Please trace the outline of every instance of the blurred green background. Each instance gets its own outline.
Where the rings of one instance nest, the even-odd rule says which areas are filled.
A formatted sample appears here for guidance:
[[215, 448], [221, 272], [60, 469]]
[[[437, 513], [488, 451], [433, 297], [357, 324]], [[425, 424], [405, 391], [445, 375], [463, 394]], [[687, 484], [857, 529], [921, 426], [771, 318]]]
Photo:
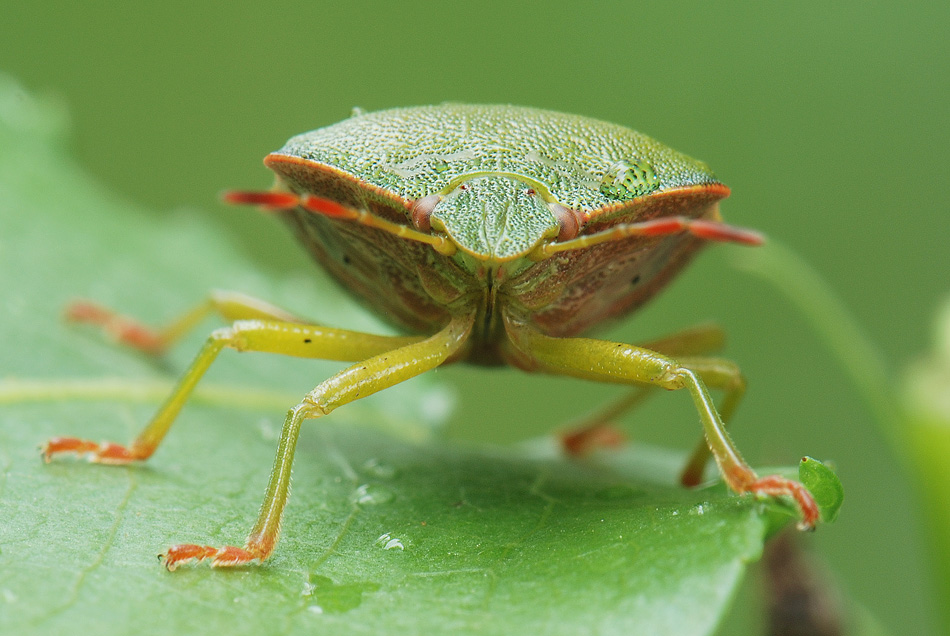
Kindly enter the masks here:
[[[163, 214], [185, 206], [203, 209], [265, 270], [312, 269], [278, 223], [215, 203], [225, 187], [266, 188], [271, 180], [259, 160], [291, 135], [344, 119], [355, 105], [368, 110], [445, 101], [509, 102], [584, 114], [631, 126], [708, 163], [734, 191], [723, 211], [730, 222], [755, 227], [799, 252], [831, 282], [895, 371], [927, 347], [933, 314], [950, 287], [947, 263], [950, 156], [950, 46], [950, 5], [929, 2], [663, 3], [573, 3], [317, 2], [257, 3], [168, 1], [161, 3], [7, 3], [0, 28], [0, 69], [18, 77], [29, 90], [60, 99], [72, 115], [75, 152], [84, 166], [112, 190]], [[728, 355], [741, 363], [751, 386], [736, 423], [737, 442], [754, 464], [792, 464], [803, 453], [836, 461], [848, 498], [839, 520], [807, 540], [826, 560], [845, 593], [867, 607], [894, 633], [928, 633], [937, 600], [922, 592], [927, 574], [913, 489], [859, 397], [822, 342], [776, 290], [730, 266], [730, 247], [709, 249], [662, 297], [640, 315], [608, 330], [611, 337], [640, 341], [712, 318], [728, 329]], [[605, 403], [614, 389], [502, 371], [456, 368], [440, 372], [460, 393], [448, 434], [457, 438], [508, 442], [545, 433]], [[634, 438], [687, 447], [699, 434], [687, 397], [663, 394], [629, 420]], [[654, 430], [654, 421], [683, 421], [676, 430]], [[183, 297], [180, 310], [198, 299]]]

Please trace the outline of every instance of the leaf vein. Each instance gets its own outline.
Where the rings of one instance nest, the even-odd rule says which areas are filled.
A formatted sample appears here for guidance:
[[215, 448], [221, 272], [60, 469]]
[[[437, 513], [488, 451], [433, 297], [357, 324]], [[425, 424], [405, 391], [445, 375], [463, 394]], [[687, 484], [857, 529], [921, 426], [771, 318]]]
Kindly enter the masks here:
[[127, 468], [126, 473], [129, 478], [129, 484], [123, 497], [118, 504], [115, 511], [113, 523], [101, 548], [91, 563], [80, 570], [72, 586], [69, 596], [63, 604], [40, 616], [34, 621], [34, 625], [38, 626], [73, 607], [77, 603], [83, 587], [89, 575], [101, 566], [104, 562], [106, 555], [113, 545], [119, 529], [124, 518], [124, 513], [138, 485], [134, 469]]

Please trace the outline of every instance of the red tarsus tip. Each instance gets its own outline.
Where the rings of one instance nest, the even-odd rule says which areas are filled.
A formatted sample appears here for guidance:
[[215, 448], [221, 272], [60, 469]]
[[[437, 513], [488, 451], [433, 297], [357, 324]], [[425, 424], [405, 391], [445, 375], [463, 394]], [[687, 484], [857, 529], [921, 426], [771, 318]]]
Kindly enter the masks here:
[[80, 322], [85, 322], [97, 324], [101, 324], [107, 321], [112, 316], [111, 312], [93, 303], [82, 301], [77, 301], [68, 304], [65, 310], [65, 318], [67, 321]]
[[702, 482], [704, 472], [705, 464], [695, 465], [691, 464], [680, 476], [680, 482], [684, 487], [691, 488], [699, 486]]
[[758, 494], [773, 496], [788, 496], [794, 499], [801, 513], [801, 519], [798, 525], [800, 530], [812, 530], [820, 519], [820, 511], [811, 493], [801, 483], [774, 475], [758, 479], [748, 486], [746, 490]]
[[137, 459], [130, 450], [124, 446], [109, 442], [107, 442], [100, 445], [99, 449], [96, 453], [96, 462], [107, 464], [125, 464], [133, 462]]
[[231, 546], [227, 546], [218, 550], [211, 565], [218, 567], [223, 567], [238, 565], [257, 559], [256, 555], [245, 549]]
[[165, 554], [158, 556], [164, 563], [165, 567], [170, 571], [175, 570], [180, 563], [189, 561], [193, 559], [200, 560], [213, 557], [219, 550], [210, 546], [203, 546], [192, 544], [183, 544], [172, 546]]
[[41, 450], [45, 462], [49, 463], [53, 455], [65, 453], [74, 453], [78, 455], [89, 454], [92, 462], [108, 464], [128, 464], [142, 457], [134, 453], [124, 446], [110, 442], [99, 443], [83, 439], [71, 437], [57, 437], [48, 440]]
[[567, 454], [573, 457], [583, 457], [600, 448], [616, 448], [622, 446], [626, 441], [626, 437], [622, 432], [607, 424], [599, 424], [578, 430], [566, 432], [560, 436], [561, 445]]
[[47, 441], [42, 448], [42, 454], [45, 462], [50, 463], [52, 455], [67, 452], [82, 454], [91, 452], [95, 452], [99, 448], [99, 444], [86, 440], [70, 437], [55, 437]]
[[66, 321], [88, 324], [100, 327], [107, 334], [115, 340], [121, 343], [147, 353], [155, 355], [163, 353], [167, 344], [162, 337], [151, 329], [112, 311], [87, 301], [76, 301], [68, 305], [65, 310], [65, 317]]
[[165, 567], [170, 571], [174, 570], [181, 564], [193, 560], [200, 561], [206, 559], [212, 559], [212, 567], [220, 567], [237, 566], [259, 558], [257, 555], [245, 549], [232, 546], [227, 546], [220, 548], [191, 544], [181, 544], [170, 547], [166, 553], [159, 555], [159, 559], [164, 562]]
[[116, 336], [118, 341], [121, 343], [139, 350], [143, 352], [156, 355], [164, 352], [166, 347], [166, 343], [163, 339], [148, 328], [137, 325], [124, 325], [123, 328], [117, 330]]

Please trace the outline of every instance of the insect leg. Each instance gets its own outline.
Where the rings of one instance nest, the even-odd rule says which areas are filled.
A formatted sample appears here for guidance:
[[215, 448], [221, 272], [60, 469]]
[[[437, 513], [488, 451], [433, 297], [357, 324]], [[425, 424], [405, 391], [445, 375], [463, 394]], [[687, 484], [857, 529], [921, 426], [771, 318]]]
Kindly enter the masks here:
[[[679, 363], [696, 371], [704, 383], [709, 387], [723, 391], [724, 395], [719, 407], [719, 413], [724, 425], [730, 421], [745, 391], [746, 385], [745, 379], [737, 365], [728, 360], [698, 357], [723, 348], [725, 333], [716, 325], [708, 324], [698, 326], [670, 336], [644, 344], [643, 348], [653, 350], [678, 359]], [[697, 445], [681, 475], [681, 483], [687, 486], [694, 486], [700, 483], [705, 466], [710, 456], [710, 449], [703, 438]]]
[[319, 326], [285, 322], [258, 320], [241, 320], [228, 327], [214, 331], [164, 403], [141, 433], [128, 447], [112, 442], [100, 443], [73, 437], [60, 437], [49, 440], [43, 448], [43, 455], [47, 462], [52, 455], [70, 452], [89, 455], [93, 462], [120, 464], [146, 459], [154, 452], [200, 379], [223, 349], [230, 348], [240, 351], [270, 352], [299, 357], [347, 361], [358, 360], [420, 341], [422, 337], [387, 337]]
[[162, 328], [151, 328], [136, 320], [90, 301], [82, 300], [71, 302], [65, 309], [65, 317], [67, 321], [90, 324], [99, 327], [110, 339], [143, 352], [156, 355], [161, 354], [211, 314], [216, 314], [229, 321], [257, 319], [290, 322], [307, 322], [267, 302], [240, 293], [214, 290], [206, 300]]
[[246, 563], [255, 559], [265, 560], [270, 554], [278, 538], [282, 514], [288, 498], [292, 463], [300, 427], [305, 419], [322, 417], [338, 407], [421, 374], [442, 364], [458, 351], [467, 339], [473, 323], [471, 315], [453, 319], [442, 331], [427, 339], [421, 339], [373, 356], [346, 369], [317, 386], [297, 405], [288, 412], [280, 437], [275, 462], [257, 522], [248, 536], [244, 547], [226, 546], [221, 548], [189, 544], [177, 545], [170, 548], [163, 557], [166, 567], [173, 569], [186, 560], [211, 558], [213, 566], [231, 566]]
[[[611, 425], [616, 419], [644, 402], [653, 392], [649, 386], [639, 386], [629, 391], [602, 410], [573, 425], [559, 436], [562, 448], [568, 455], [578, 457], [586, 455], [596, 448], [620, 446], [625, 439], [624, 434]], [[724, 332], [715, 324], [703, 324], [639, 345], [643, 348], [659, 352], [669, 356], [694, 356], [703, 355], [722, 348], [725, 338]], [[708, 448], [703, 441], [698, 447], [687, 469], [691, 475], [698, 469], [700, 476], [708, 456]]]
[[788, 496], [794, 499], [800, 510], [802, 528], [812, 528], [820, 516], [812, 495], [799, 483], [776, 475], [760, 478], [744, 460], [729, 436], [703, 380], [703, 376], [716, 381], [719, 373], [714, 367], [696, 371], [670, 357], [643, 348], [621, 343], [583, 338], [556, 338], [547, 336], [506, 316], [506, 329], [515, 353], [533, 362], [535, 370], [606, 382], [647, 385], [672, 390], [685, 389], [690, 393], [702, 421], [706, 441], [727, 485], [736, 492], [775, 496]]
[[649, 349], [671, 357], [682, 356], [702, 356], [722, 349], [725, 342], [725, 333], [718, 325], [711, 323], [705, 323], [682, 330], [658, 339], [638, 344], [643, 348]]
[[596, 449], [621, 446], [626, 440], [625, 434], [613, 425], [617, 418], [641, 404], [653, 393], [650, 387], [641, 386], [628, 391], [618, 400], [611, 403], [606, 407], [581, 421], [571, 424], [569, 428], [560, 432], [558, 436], [562, 450], [572, 457], [585, 457]]
[[[741, 371], [736, 364], [728, 360], [716, 358], [696, 358], [684, 357], [677, 360], [679, 364], [695, 372], [707, 387], [721, 390], [724, 394], [718, 410], [723, 425], [728, 424], [746, 391], [746, 381]], [[703, 438], [696, 446], [680, 476], [681, 484], [688, 486], [696, 486], [701, 482], [705, 467], [711, 455], [710, 447]]]

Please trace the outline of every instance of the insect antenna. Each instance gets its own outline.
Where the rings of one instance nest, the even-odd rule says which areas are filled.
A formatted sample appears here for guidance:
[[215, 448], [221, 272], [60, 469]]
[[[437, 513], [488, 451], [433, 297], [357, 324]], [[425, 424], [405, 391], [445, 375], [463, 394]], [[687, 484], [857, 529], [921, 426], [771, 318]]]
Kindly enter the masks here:
[[457, 247], [448, 238], [424, 233], [411, 227], [392, 222], [374, 215], [368, 211], [345, 206], [326, 198], [313, 195], [297, 195], [293, 193], [274, 191], [236, 191], [226, 191], [222, 196], [223, 201], [231, 204], [244, 205], [255, 205], [269, 211], [291, 210], [299, 207], [316, 214], [335, 219], [352, 221], [381, 230], [399, 237], [428, 244], [441, 254], [449, 256], [457, 252]]
[[722, 222], [678, 216], [655, 219], [638, 223], [620, 224], [593, 234], [581, 236], [570, 240], [540, 245], [529, 256], [534, 260], [543, 260], [558, 252], [581, 249], [608, 242], [634, 237], [656, 237], [686, 232], [703, 239], [720, 242], [730, 242], [753, 246], [764, 244], [764, 236], [756, 231], [726, 224]]

